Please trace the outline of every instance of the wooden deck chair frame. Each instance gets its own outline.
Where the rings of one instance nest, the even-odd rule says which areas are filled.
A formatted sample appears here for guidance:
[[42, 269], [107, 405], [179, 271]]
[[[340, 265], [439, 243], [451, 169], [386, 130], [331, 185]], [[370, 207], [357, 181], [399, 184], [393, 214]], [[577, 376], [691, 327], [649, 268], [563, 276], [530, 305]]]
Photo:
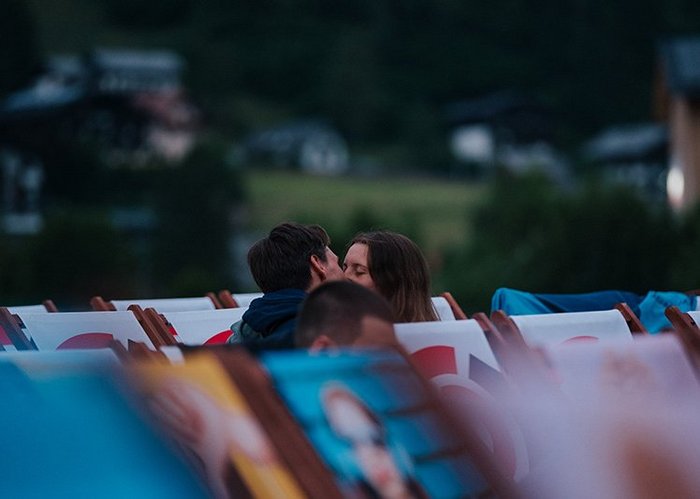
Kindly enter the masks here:
[[454, 315], [456, 320], [465, 320], [468, 318], [467, 316], [454, 298], [450, 292], [442, 292], [439, 296], [443, 297], [448, 303]]
[[[279, 457], [292, 472], [308, 498], [341, 499], [343, 496], [337, 485], [334, 477], [298, 425], [289, 423], [295, 420], [287, 407], [271, 385], [269, 377], [262, 368], [247, 352], [240, 348], [226, 349], [216, 347], [208, 350], [215, 355], [247, 402], [252, 412], [262, 424], [278, 451]], [[196, 352], [198, 347], [183, 350], [186, 352]]]
[[163, 362], [170, 363], [166, 356], [162, 352], [155, 350], [151, 350], [146, 344], [128, 339], [127, 359], [135, 361], [158, 362]]
[[178, 343], [170, 334], [163, 334], [160, 329], [157, 322], [138, 305], [129, 305], [128, 310], [132, 312], [140, 324], [155, 347], [158, 348], [162, 346], [169, 346]]
[[627, 324], [630, 331], [633, 335], [642, 334], [649, 334], [639, 318], [626, 303], [623, 302], [616, 304], [614, 308], [620, 311]]
[[490, 318], [484, 313], [480, 312], [473, 315], [474, 319], [479, 323], [499, 363], [506, 372], [511, 375], [516, 375], [526, 368], [530, 373], [534, 370], [539, 371], [543, 368], [543, 359], [540, 351], [532, 348], [526, 343], [517, 326], [508, 315], [500, 311], [493, 312]]
[[144, 312], [145, 318], [153, 328], [156, 334], [159, 338], [159, 346], [174, 346], [180, 344], [173, 335], [170, 330], [171, 325], [167, 320], [164, 315], [159, 313], [156, 309], [149, 307]]
[[[248, 303], [242, 303], [238, 302], [234, 293], [227, 289], [222, 289], [217, 295], [220, 302], [224, 308], [238, 308], [244, 306], [248, 306]], [[241, 295], [258, 295], [262, 296], [262, 293], [241, 293]]]
[[232, 294], [228, 289], [224, 289], [219, 291], [218, 295], [217, 295], [220, 302], [224, 308], [238, 308], [239, 306]]
[[37, 350], [36, 346], [33, 343], [26, 335], [22, 329], [23, 324], [20, 317], [16, 314], [11, 313], [7, 307], [0, 307], [0, 324], [4, 329], [8, 337], [14, 346], [18, 351]]
[[700, 374], [700, 327], [689, 314], [681, 311], [676, 305], [667, 308], [665, 314], [673, 326], [675, 334], [677, 334], [681, 342], [684, 346], [697, 373]]

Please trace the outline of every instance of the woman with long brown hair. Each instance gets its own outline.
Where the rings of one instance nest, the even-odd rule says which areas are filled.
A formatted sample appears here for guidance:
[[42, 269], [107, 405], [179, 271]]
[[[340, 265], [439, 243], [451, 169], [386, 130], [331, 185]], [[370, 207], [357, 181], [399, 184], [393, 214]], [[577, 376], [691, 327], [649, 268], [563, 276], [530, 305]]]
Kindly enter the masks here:
[[408, 322], [437, 321], [438, 317], [432, 305], [429, 273], [427, 263], [419, 247], [406, 236], [391, 231], [373, 231], [357, 234], [350, 243], [344, 261], [343, 268], [346, 278], [376, 291], [390, 302], [392, 307], [395, 322]]

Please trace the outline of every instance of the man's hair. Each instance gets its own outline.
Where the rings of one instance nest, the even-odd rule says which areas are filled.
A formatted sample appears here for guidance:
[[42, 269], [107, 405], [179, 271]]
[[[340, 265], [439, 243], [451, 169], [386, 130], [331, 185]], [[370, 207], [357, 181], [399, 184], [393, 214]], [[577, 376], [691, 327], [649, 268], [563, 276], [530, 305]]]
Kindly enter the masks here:
[[260, 290], [264, 293], [290, 288], [306, 290], [311, 282], [311, 274], [310, 259], [313, 254], [326, 263], [326, 249], [330, 242], [328, 235], [324, 229], [317, 225], [306, 225], [288, 222], [278, 225], [272, 229], [268, 236], [256, 242], [250, 249], [248, 253], [248, 264], [252, 275]]
[[360, 335], [363, 319], [369, 315], [392, 324], [394, 320], [389, 303], [378, 294], [358, 284], [348, 281], [330, 281], [313, 290], [304, 300], [298, 320], [295, 335], [295, 342], [297, 347], [309, 347], [319, 335], [326, 335], [342, 346], [349, 344]]

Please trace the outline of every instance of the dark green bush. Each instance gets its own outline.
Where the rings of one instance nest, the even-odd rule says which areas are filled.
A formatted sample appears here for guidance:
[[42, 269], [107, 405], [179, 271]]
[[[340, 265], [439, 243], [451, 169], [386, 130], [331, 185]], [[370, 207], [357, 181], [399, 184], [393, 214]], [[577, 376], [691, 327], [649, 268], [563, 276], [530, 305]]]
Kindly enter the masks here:
[[668, 209], [650, 205], [628, 190], [590, 184], [574, 192], [564, 192], [541, 177], [529, 176], [520, 178], [503, 174], [495, 179], [489, 196], [476, 215], [473, 243], [466, 247], [454, 249], [447, 255], [441, 281], [470, 311], [488, 310], [492, 293], [499, 287], [511, 287], [534, 292], [574, 293], [608, 289], [621, 289], [639, 292], [668, 288], [672, 283], [670, 269], [677, 252], [677, 230]]

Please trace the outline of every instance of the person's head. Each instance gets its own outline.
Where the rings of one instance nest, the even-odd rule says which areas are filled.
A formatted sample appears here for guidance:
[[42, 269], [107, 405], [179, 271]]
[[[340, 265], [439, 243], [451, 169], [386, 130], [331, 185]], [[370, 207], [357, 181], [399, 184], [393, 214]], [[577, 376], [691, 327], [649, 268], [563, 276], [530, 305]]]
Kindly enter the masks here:
[[429, 272], [426, 260], [417, 245], [407, 237], [397, 233], [386, 231], [374, 231], [357, 234], [350, 243], [345, 258], [343, 267], [346, 278], [377, 292], [389, 301], [392, 307], [396, 322], [414, 322], [438, 320], [432, 305]]
[[338, 258], [329, 248], [330, 240], [325, 230], [317, 225], [306, 225], [295, 223], [283, 223], [273, 228], [268, 236], [256, 242], [248, 251], [248, 263], [253, 277], [260, 289], [264, 293], [290, 288], [308, 291], [327, 280], [342, 279], [343, 275], [338, 263]]
[[297, 346], [317, 350], [337, 346], [395, 346], [397, 342], [393, 327], [393, 317], [389, 304], [379, 295], [357, 284], [347, 281], [332, 281], [319, 286], [308, 295], [302, 305], [295, 333], [295, 342]]

